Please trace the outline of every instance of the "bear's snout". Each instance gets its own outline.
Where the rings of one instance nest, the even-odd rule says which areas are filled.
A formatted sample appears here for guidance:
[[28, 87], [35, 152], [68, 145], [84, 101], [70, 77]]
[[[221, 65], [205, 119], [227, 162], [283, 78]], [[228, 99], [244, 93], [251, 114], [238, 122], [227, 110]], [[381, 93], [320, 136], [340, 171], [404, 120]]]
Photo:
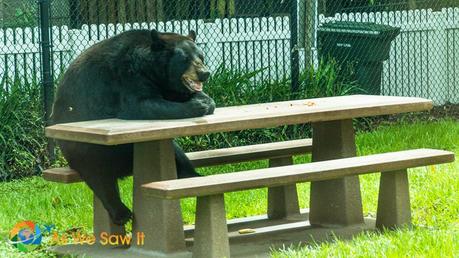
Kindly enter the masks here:
[[198, 77], [199, 81], [204, 82], [205, 82], [209, 79], [210, 75], [210, 72], [207, 70], [203, 70], [205, 71], [199, 71], [198, 73]]

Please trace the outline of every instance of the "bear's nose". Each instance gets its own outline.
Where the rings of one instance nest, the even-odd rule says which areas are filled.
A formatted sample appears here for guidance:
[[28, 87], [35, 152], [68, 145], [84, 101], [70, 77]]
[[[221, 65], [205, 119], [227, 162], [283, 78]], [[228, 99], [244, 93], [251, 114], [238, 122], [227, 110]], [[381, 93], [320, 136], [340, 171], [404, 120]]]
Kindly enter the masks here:
[[198, 73], [198, 77], [201, 82], [203, 82], [207, 81], [210, 76], [210, 72], [208, 71], [201, 71], [199, 72]]

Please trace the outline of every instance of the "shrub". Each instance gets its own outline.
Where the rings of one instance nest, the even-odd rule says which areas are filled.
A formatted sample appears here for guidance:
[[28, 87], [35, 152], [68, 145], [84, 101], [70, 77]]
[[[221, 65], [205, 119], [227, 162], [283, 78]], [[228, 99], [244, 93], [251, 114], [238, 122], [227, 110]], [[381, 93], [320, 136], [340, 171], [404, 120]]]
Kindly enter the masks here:
[[33, 27], [38, 25], [39, 16], [38, 15], [38, 3], [35, 1], [31, 1], [27, 0], [27, 1], [22, 0], [20, 1], [4, 1], [4, 11], [8, 11], [8, 13], [5, 13], [3, 24], [0, 24], [5, 28], [16, 28], [20, 27], [22, 28], [29, 27]]
[[[0, 181], [40, 174], [42, 169], [50, 165], [46, 151], [46, 139], [44, 135], [44, 124], [42, 120], [42, 102], [40, 96], [40, 86], [36, 81], [30, 82], [18, 79], [11, 80], [3, 79], [0, 83]], [[320, 97], [348, 94], [356, 90], [355, 84], [339, 74], [336, 64], [332, 63], [327, 64], [321, 63], [317, 69], [309, 68], [301, 76], [300, 90], [294, 94], [290, 93], [290, 80], [270, 81], [262, 81], [256, 80], [263, 69], [248, 73], [227, 70], [222, 66], [215, 72], [206, 86], [206, 92], [214, 98], [219, 107], [279, 101], [292, 99]], [[186, 151], [193, 151], [228, 147], [310, 137], [310, 125], [294, 125], [234, 132], [209, 134], [202, 136], [184, 137], [177, 139]], [[60, 165], [65, 164], [61, 155], [58, 151], [56, 164]]]
[[315, 98], [347, 95], [359, 92], [363, 91], [362, 90], [354, 79], [354, 69], [352, 65], [341, 67], [333, 60], [327, 62], [321, 61], [316, 69], [312, 66], [305, 70], [300, 76], [300, 83], [299, 98]]
[[41, 114], [42, 107], [40, 95], [40, 85], [36, 82], [29, 82], [16, 79], [12, 80], [4, 79], [0, 85], [0, 180], [9, 180], [26, 176], [39, 174], [46, 161], [46, 141], [43, 130], [44, 126], [43, 120]]
[[[246, 73], [242, 72], [227, 70], [222, 66], [214, 73], [206, 86], [206, 92], [213, 97], [216, 102], [218, 107], [261, 103], [280, 101], [285, 101], [291, 99], [298, 99], [333, 96], [351, 94], [360, 91], [352, 79], [352, 69], [348, 67], [341, 68], [333, 61], [328, 63], [321, 62], [317, 68], [311, 66], [302, 73], [300, 77], [300, 83], [298, 92], [292, 93], [290, 89], [291, 80], [269, 81], [265, 81], [259, 82], [256, 78], [264, 69]], [[310, 137], [311, 133], [310, 124], [302, 125], [284, 126], [275, 128], [247, 130], [233, 132], [212, 134], [201, 136], [183, 137], [178, 139], [179, 144], [187, 151], [195, 151], [269, 142]]]

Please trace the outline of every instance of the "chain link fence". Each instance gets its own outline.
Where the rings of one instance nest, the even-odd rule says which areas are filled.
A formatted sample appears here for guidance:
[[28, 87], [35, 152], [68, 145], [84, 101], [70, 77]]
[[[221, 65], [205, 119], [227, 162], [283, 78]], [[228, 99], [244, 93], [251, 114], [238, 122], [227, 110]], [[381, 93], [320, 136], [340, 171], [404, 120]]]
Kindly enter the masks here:
[[[459, 2], [455, 0], [422, 1], [418, 0], [255, 0], [179, 0], [173, 1], [153, 0], [0, 0], [0, 79], [3, 86], [14, 80], [41, 82], [44, 86], [47, 105], [52, 101], [53, 84], [73, 59], [92, 44], [127, 30], [136, 29], [150, 29], [187, 34], [189, 30], [195, 30], [198, 36], [197, 42], [206, 54], [206, 63], [214, 73], [228, 70], [245, 73], [256, 72], [252, 79], [256, 82], [288, 80], [295, 91], [304, 78], [303, 74], [312, 72], [318, 76], [346, 76], [359, 83], [363, 90], [369, 91], [366, 83], [381, 84], [379, 93], [387, 95], [419, 96], [433, 99], [436, 104], [459, 103]], [[363, 33], [354, 30], [367, 30], [360, 25], [368, 22], [393, 26], [400, 29], [399, 35], [375, 36], [376, 31]], [[334, 63], [336, 67], [351, 66], [351, 70], [338, 68], [336, 74], [322, 71], [331, 68], [326, 63]], [[387, 56], [383, 53], [383, 47], [379, 43], [384, 41], [389, 44]], [[374, 56], [382, 56], [379, 64], [368, 62]], [[375, 70], [382, 69], [381, 79]], [[335, 24], [335, 29], [322, 30]], [[337, 78], [324, 78], [332, 82]], [[346, 55], [335, 52], [344, 51]], [[349, 48], [347, 52], [340, 48]]]
[[[56, 82], [72, 61], [84, 50], [97, 42], [127, 30], [144, 28], [186, 34], [191, 30], [198, 32], [197, 42], [206, 54], [205, 60], [215, 77], [207, 85], [219, 105], [261, 102], [284, 99], [288, 97], [313, 97], [346, 94], [357, 87], [360, 92], [389, 95], [417, 96], [433, 99], [435, 104], [459, 103], [459, 0], [227, 0], [0, 0], [0, 181], [37, 174], [53, 160], [54, 148], [43, 134], [43, 125], [51, 110]], [[249, 132], [234, 137], [252, 143], [261, 139], [267, 142], [281, 134], [270, 132], [265, 134]], [[213, 147], [223, 147], [227, 139], [220, 135], [209, 138], [209, 142], [195, 141], [200, 149], [203, 143]], [[288, 131], [289, 136], [303, 132], [303, 129]], [[233, 91], [228, 93], [229, 84]]]

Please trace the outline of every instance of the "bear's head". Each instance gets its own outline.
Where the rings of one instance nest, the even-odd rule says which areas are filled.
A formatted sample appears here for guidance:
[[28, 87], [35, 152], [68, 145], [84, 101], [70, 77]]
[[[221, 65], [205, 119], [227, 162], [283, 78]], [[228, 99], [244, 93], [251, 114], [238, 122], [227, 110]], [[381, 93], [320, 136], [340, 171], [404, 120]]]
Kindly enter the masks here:
[[204, 64], [204, 55], [201, 49], [195, 44], [196, 34], [194, 31], [190, 31], [189, 35], [185, 36], [173, 33], [161, 33], [155, 30], [151, 30], [152, 43], [151, 50], [154, 52], [161, 52], [167, 56], [166, 70], [168, 83], [167, 90], [180, 94], [189, 95], [203, 90], [203, 83], [207, 81], [210, 75], [208, 68]]

